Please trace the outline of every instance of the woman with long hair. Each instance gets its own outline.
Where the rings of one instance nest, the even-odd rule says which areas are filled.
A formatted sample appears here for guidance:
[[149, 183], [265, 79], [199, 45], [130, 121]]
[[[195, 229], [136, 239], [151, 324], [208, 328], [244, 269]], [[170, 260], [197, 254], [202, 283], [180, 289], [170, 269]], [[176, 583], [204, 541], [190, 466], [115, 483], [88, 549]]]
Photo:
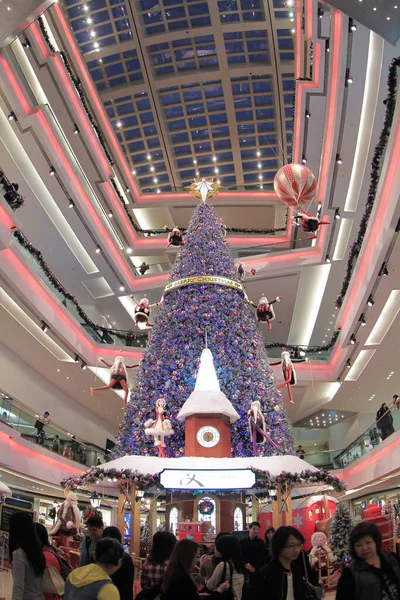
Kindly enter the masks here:
[[[120, 596], [120, 600], [133, 600], [134, 570], [134, 565], [131, 556], [124, 552], [120, 568], [113, 574], [110, 577], [112, 581], [119, 591]], [[102, 537], [116, 539], [122, 546], [122, 536], [120, 530], [114, 526], [108, 526], [103, 531]]]
[[217, 589], [218, 585], [224, 582], [229, 581], [234, 600], [241, 600], [244, 581], [244, 561], [240, 549], [239, 539], [232, 535], [224, 535], [217, 540], [215, 545], [219, 555], [221, 556], [221, 560], [215, 569], [213, 574], [207, 583], [207, 589], [213, 591]]
[[[201, 598], [191, 575], [198, 559], [199, 547], [197, 543], [191, 540], [183, 539], [177, 543], [172, 553], [164, 578], [162, 585], [162, 589], [161, 600], [200, 600]], [[229, 582], [224, 582], [217, 587], [216, 591], [207, 596], [208, 600], [219, 598], [220, 594], [229, 589]]]
[[271, 544], [271, 540], [275, 532], [275, 528], [273, 527], [268, 527], [264, 535], [264, 541], [266, 549], [266, 563], [268, 563], [272, 558], [270, 544]]
[[[56, 550], [50, 544], [46, 527], [42, 524], [37, 522], [34, 525], [37, 535], [41, 544], [46, 563], [46, 567], [54, 567], [57, 571], [63, 578], [65, 581], [71, 569], [71, 567], [66, 575], [67, 576], [63, 576], [61, 560]], [[61, 596], [45, 592], [44, 595], [45, 600], [60, 600]]]
[[143, 566], [141, 577], [141, 586], [142, 590], [147, 590], [159, 585], [160, 586], [167, 568], [169, 559], [177, 541], [175, 536], [173, 533], [166, 531], [159, 531], [154, 534], [152, 542], [152, 546], [148, 557]]
[[10, 520], [9, 543], [9, 551], [13, 580], [12, 600], [43, 600], [42, 583], [42, 579], [46, 564], [45, 558], [30, 513], [18, 512], [13, 515]]
[[350, 599], [359, 600], [400, 600], [400, 565], [399, 558], [392, 552], [382, 551], [382, 537], [378, 527], [373, 523], [364, 521], [357, 524], [350, 533], [349, 540], [349, 548], [352, 561], [350, 565], [344, 568], [337, 586], [336, 600], [346, 600]]

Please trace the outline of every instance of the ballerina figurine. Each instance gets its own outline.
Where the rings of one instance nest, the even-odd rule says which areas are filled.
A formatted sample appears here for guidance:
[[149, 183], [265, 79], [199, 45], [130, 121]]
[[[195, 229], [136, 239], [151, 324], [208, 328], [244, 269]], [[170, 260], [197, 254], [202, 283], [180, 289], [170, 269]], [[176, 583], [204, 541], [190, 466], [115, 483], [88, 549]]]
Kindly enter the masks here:
[[102, 358], [99, 359], [110, 369], [110, 381], [108, 385], [97, 387], [90, 387], [90, 396], [93, 397], [95, 391], [98, 391], [110, 389], [123, 389], [125, 393], [124, 400], [123, 411], [126, 407], [129, 390], [127, 380], [127, 369], [137, 368], [139, 365], [126, 366], [122, 356], [117, 356], [112, 365], [108, 363]]
[[160, 457], [165, 457], [164, 448], [166, 447], [165, 438], [174, 434], [170, 420], [164, 418], [166, 402], [164, 398], [159, 398], [156, 402], [156, 409], [155, 407], [156, 416], [155, 420], [149, 419], [144, 423], [145, 427], [145, 434], [154, 437], [154, 443], [157, 448]]

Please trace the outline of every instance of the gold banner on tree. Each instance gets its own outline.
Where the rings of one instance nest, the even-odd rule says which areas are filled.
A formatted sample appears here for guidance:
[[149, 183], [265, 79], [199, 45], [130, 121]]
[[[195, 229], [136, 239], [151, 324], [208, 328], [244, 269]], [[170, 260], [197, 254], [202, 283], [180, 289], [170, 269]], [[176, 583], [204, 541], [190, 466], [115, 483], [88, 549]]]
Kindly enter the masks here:
[[167, 284], [165, 288], [164, 293], [171, 291], [174, 289], [194, 284], [212, 284], [219, 285], [236, 289], [241, 292], [245, 294], [243, 286], [240, 282], [235, 281], [225, 277], [208, 275], [201, 275], [197, 276], [186, 277]]

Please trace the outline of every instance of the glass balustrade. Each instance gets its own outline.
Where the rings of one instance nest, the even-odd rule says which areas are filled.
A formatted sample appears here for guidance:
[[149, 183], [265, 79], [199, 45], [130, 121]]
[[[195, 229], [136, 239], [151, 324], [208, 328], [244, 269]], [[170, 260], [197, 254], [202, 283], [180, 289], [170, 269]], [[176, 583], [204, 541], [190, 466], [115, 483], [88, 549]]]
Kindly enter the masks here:
[[110, 460], [104, 452], [95, 447], [74, 438], [72, 434], [53, 424], [44, 425], [42, 429], [38, 421], [38, 416], [30, 413], [25, 409], [18, 407], [12, 399], [6, 395], [2, 395], [0, 402], [0, 422], [5, 425], [20, 433], [23, 438], [33, 443], [74, 461], [85, 467], [89, 467], [101, 464]]

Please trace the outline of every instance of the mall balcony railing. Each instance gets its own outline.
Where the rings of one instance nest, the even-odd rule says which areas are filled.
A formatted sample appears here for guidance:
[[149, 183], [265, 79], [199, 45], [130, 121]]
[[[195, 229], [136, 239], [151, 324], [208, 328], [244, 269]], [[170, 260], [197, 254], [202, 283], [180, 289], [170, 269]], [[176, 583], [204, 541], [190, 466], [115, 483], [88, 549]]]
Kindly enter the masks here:
[[[334, 459], [333, 464], [334, 468], [344, 468], [359, 458], [365, 455], [400, 428], [400, 403], [397, 407], [393, 407], [393, 410], [389, 411], [390, 415], [387, 413], [374, 423], [363, 433], [338, 455]], [[388, 418], [391, 414], [393, 421], [391, 424]]]
[[73, 434], [67, 432], [53, 423], [44, 426], [42, 436], [38, 431], [36, 427], [38, 416], [28, 412], [28, 411], [17, 406], [11, 397], [2, 394], [0, 401], [0, 423], [7, 425], [15, 431], [19, 432], [23, 438], [33, 443], [64, 457], [79, 463], [83, 466], [88, 467], [99, 465], [106, 462], [111, 459], [103, 451], [76, 438], [73, 439]]
[[[118, 330], [123, 334], [132, 334], [128, 340], [121, 339], [111, 332], [102, 332], [97, 330], [83, 322], [74, 303], [64, 297], [62, 293], [56, 289], [39, 265], [35, 258], [14, 239], [12, 239], [12, 244], [16, 251], [22, 256], [26, 263], [39, 277], [49, 288], [53, 294], [57, 296], [61, 302], [71, 315], [82, 327], [95, 342], [99, 344], [133, 347], [140, 348], [145, 348], [147, 344], [147, 336], [143, 336], [143, 331], [140, 331], [133, 327], [131, 331], [127, 330]], [[320, 361], [328, 361], [333, 347], [328, 350], [315, 353], [311, 358]], [[280, 358], [282, 350], [281, 345], [266, 350], [270, 358]]]

